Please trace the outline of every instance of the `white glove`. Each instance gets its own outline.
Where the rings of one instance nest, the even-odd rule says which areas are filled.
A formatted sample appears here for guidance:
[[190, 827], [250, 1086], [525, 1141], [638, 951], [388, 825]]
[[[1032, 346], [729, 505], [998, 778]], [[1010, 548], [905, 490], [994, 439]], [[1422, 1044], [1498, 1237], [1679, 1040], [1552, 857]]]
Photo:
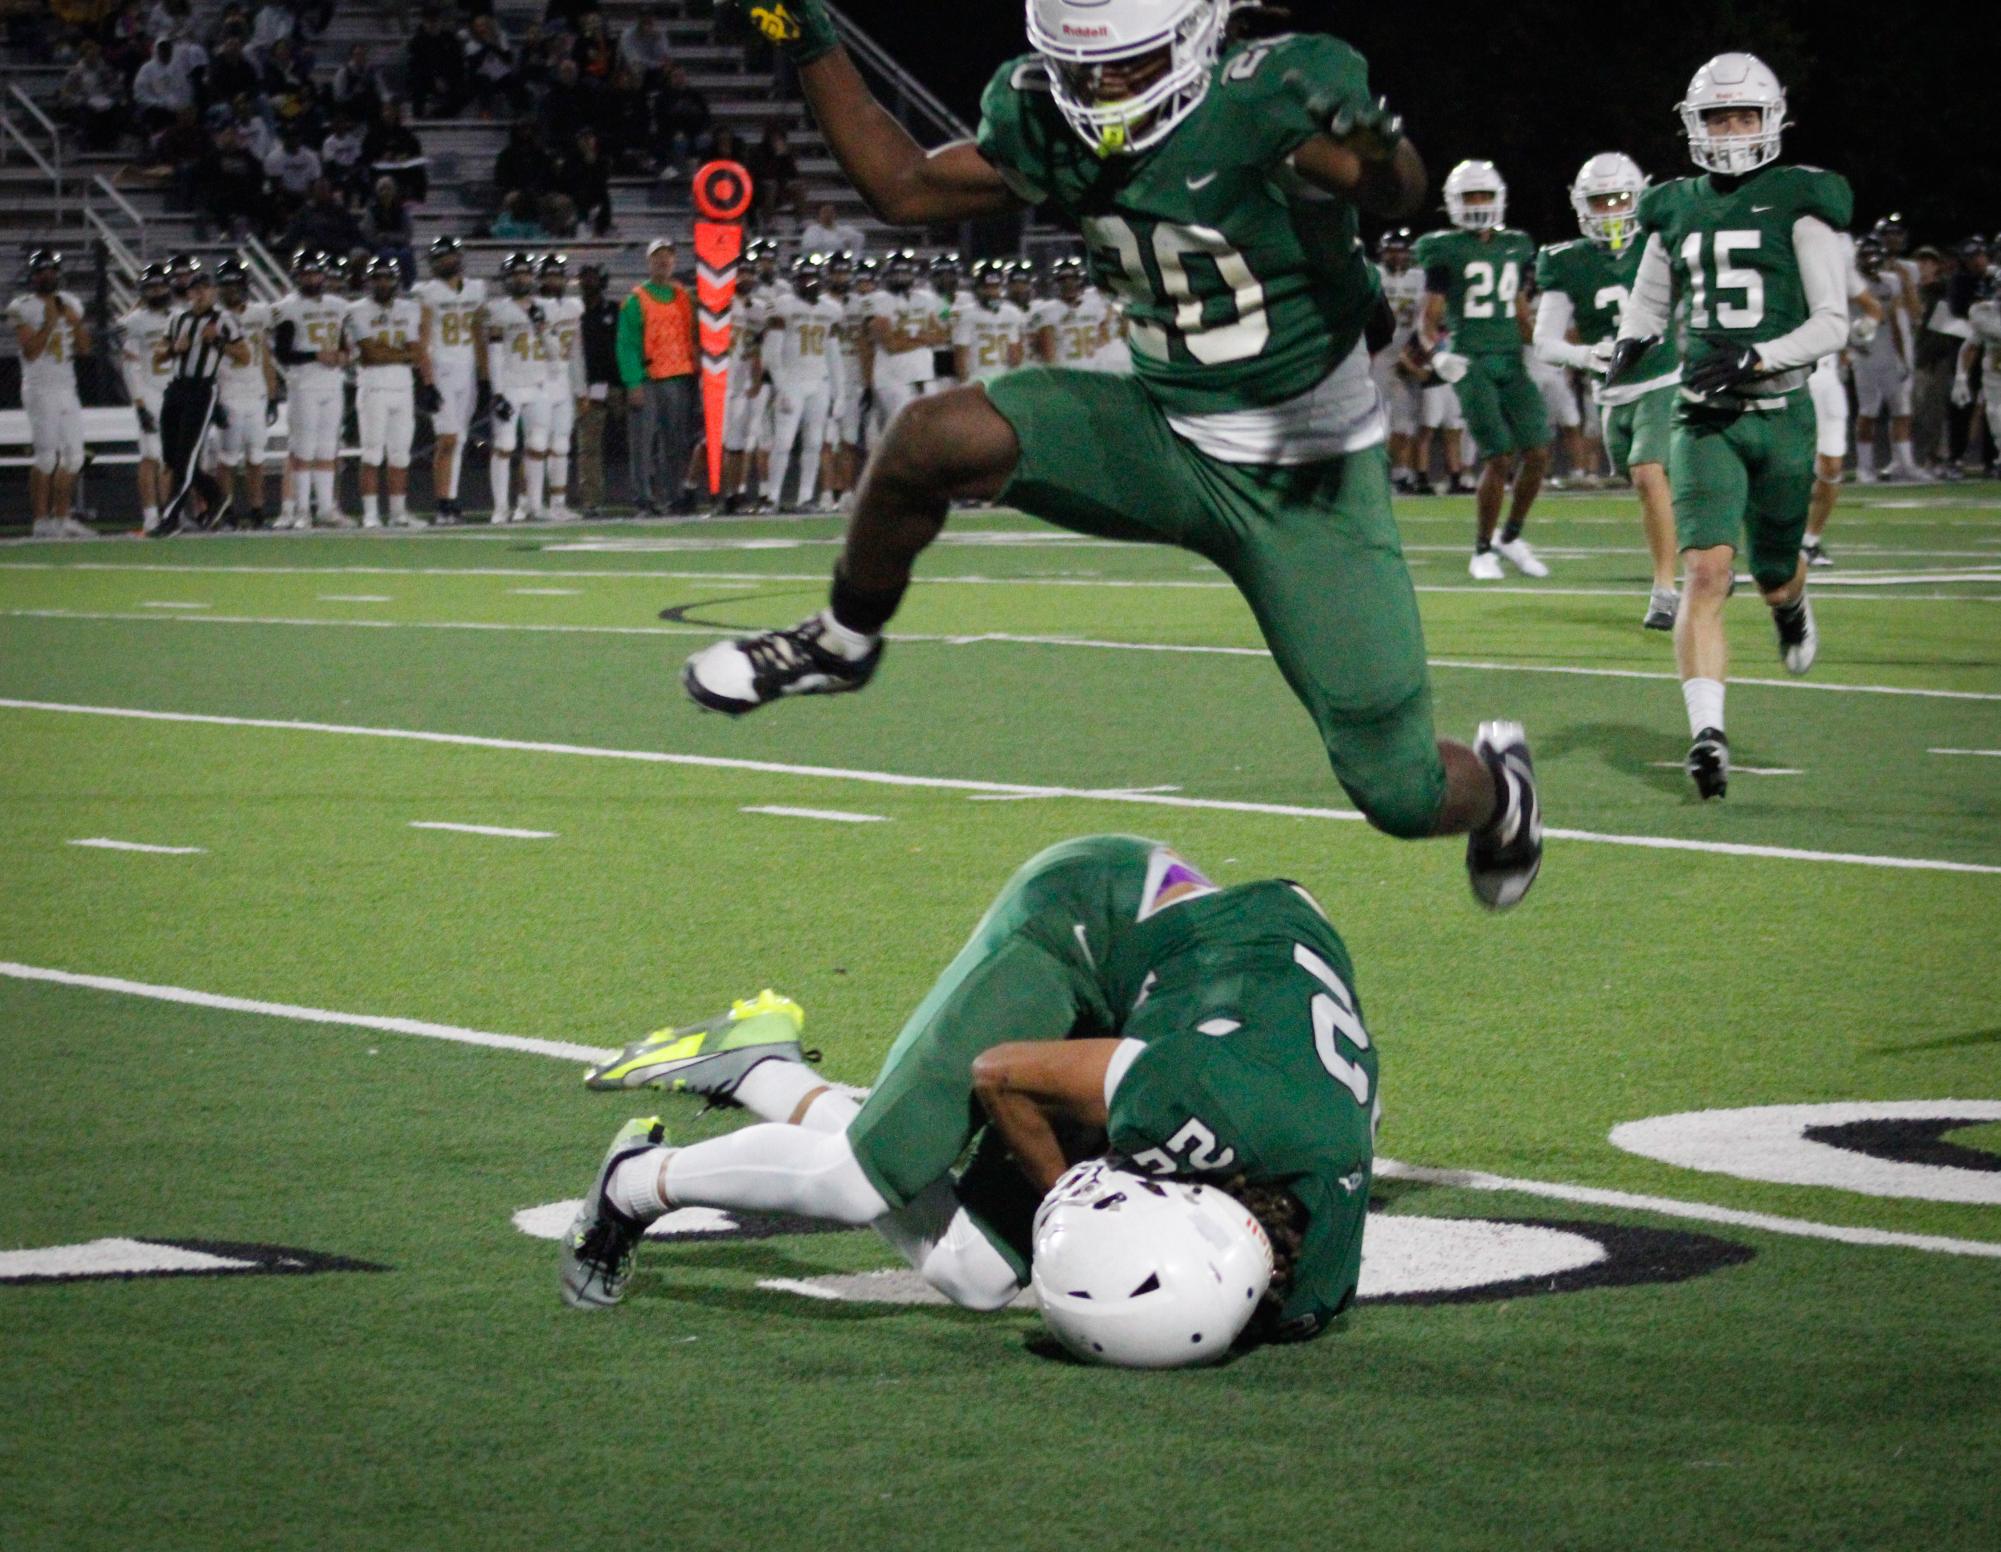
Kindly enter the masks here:
[[1616, 342], [1611, 335], [1589, 347], [1590, 362], [1583, 369], [1602, 378], [1607, 373]]
[[1949, 399], [1954, 407], [1963, 408], [1970, 406], [1974, 398], [1972, 385], [1967, 375], [1955, 373]]
[[1441, 380], [1448, 384], [1455, 384], [1466, 376], [1469, 366], [1467, 358], [1454, 352], [1442, 350], [1434, 353], [1430, 361], [1431, 368]]
[[1858, 314], [1852, 319], [1850, 333], [1850, 344], [1858, 348], [1866, 348], [1878, 334], [1881, 326], [1879, 320], [1864, 314]]

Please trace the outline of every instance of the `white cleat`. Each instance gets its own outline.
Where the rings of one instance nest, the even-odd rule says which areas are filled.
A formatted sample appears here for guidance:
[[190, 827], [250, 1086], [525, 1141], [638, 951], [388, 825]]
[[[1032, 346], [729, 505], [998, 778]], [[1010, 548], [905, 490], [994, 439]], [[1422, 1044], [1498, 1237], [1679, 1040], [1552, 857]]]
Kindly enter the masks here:
[[361, 528], [366, 529], [379, 529], [383, 527], [383, 521], [379, 516], [372, 514], [365, 514], [361, 522]]
[[414, 514], [406, 512], [392, 516], [387, 520], [388, 526], [393, 528], [415, 530], [430, 528], [428, 521]]
[[1782, 660], [1788, 672], [1795, 676], [1803, 676], [1809, 671], [1817, 655], [1818, 642], [1817, 631], [1809, 599], [1803, 596], [1790, 608], [1775, 608], [1772, 612]]
[[1485, 581], [1503, 581], [1504, 574], [1499, 556], [1491, 550], [1476, 551], [1472, 556], [1468, 568], [1469, 574], [1474, 580]]
[[320, 526], [340, 530], [352, 530], [358, 526], [356, 519], [337, 509], [331, 512], [320, 514], [317, 520]]
[[1513, 540], [1501, 540], [1496, 547], [1498, 554], [1509, 562], [1524, 576], [1540, 579], [1550, 575], [1548, 566], [1539, 559], [1527, 541], [1519, 537]]

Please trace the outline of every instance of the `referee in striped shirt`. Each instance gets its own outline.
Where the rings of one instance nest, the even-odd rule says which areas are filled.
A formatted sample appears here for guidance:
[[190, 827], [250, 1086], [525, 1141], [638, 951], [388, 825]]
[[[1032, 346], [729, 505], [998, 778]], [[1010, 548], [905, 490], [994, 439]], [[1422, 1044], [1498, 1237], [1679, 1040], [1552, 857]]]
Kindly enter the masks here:
[[162, 538], [181, 528], [190, 492], [199, 494], [205, 507], [203, 526], [213, 525], [222, 515], [226, 500], [224, 491], [201, 466], [201, 454], [208, 432], [224, 416], [217, 399], [216, 375], [225, 356], [238, 366], [249, 365], [251, 349], [236, 318], [217, 305], [213, 276], [197, 263], [188, 288], [186, 305], [171, 313], [166, 334], [167, 352], [176, 365], [164, 392], [160, 421], [163, 457], [169, 472], [167, 487], [172, 495], [151, 535]]

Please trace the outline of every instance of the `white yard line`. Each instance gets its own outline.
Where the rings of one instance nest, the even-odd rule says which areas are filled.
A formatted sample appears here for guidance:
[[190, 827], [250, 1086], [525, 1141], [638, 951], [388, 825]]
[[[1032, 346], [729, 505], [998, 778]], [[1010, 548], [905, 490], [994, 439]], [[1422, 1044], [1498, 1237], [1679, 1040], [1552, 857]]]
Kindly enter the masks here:
[[[1107, 789], [1067, 787], [924, 775], [648, 750], [637, 750], [442, 732], [0, 698], [0, 709], [196, 725], [347, 736], [504, 751], [762, 773], [910, 789], [1007, 794], [1181, 809], [1335, 821], [1358, 821], [1363, 817], [1353, 810]], [[1544, 832], [1550, 838], [1608, 845], [1902, 870], [2001, 875], [2001, 866], [1939, 859], [1819, 851], [1801, 848], [1608, 833], [1552, 827]]]
[[504, 838], [533, 839], [558, 838], [557, 832], [442, 821], [411, 821], [408, 827], [422, 830], [443, 831]]
[[0, 977], [57, 984], [231, 1012], [249, 1013], [310, 1023], [340, 1025], [592, 1063], [601, 1062], [611, 1053], [583, 1045], [485, 1031], [407, 1018], [352, 1013], [263, 1000], [221, 995], [192, 989], [31, 966], [0, 960]]
[[1933, 747], [1928, 752], [1935, 755], [1949, 756], [2001, 757], [2001, 749], [1980, 749]]
[[1413, 1181], [1437, 1186], [1510, 1193], [1740, 1227], [1789, 1236], [1827, 1240], [1853, 1245], [1882, 1246], [1987, 1258], [2001, 1258], [2001, 1241], [1967, 1240], [1943, 1236], [1838, 1225], [1683, 1200], [1570, 1184], [1500, 1176], [1482, 1172], [1415, 1166], [1379, 1156], [1373, 1167], [1376, 1178]]
[[[1728, 767], [1731, 775], [1745, 775], [1786, 777], [1803, 775], [1804, 771], [1798, 768], [1768, 767], [1757, 767], [1733, 763]], [[1685, 762], [1677, 761], [1656, 761], [1649, 764], [1654, 768], [1680, 770]]]
[[748, 814], [760, 814], [850, 824], [888, 822], [888, 816], [847, 811], [777, 805], [751, 805], [741, 807], [739, 811]]
[[561, 597], [580, 596], [581, 590], [568, 588], [519, 587], [508, 589], [509, 593], [516, 596]]
[[140, 608], [168, 610], [202, 610], [211, 608], [212, 604], [205, 602], [175, 601], [159, 601], [145, 601], [140, 604]]
[[392, 601], [392, 595], [356, 594], [318, 594], [318, 601], [362, 603], [378, 603]]
[[[238, 625], [301, 628], [468, 631], [479, 632], [716, 638], [722, 628], [696, 625], [603, 625], [549, 622], [414, 621], [229, 615], [157, 616], [125, 612], [49, 609], [0, 609], [0, 617], [93, 621]], [[1156, 643], [994, 631], [968, 634], [893, 633], [892, 641], [963, 646], [990, 643], [1090, 650], [1269, 659], [1265, 647], [1183, 643]], [[1730, 681], [1733, 686], [2001, 703], [2001, 693], [1834, 682], [1786, 677], [1741, 676]], [[1433, 657], [1427, 661], [1432, 669], [1546, 674], [1669, 682], [1679, 676], [1667, 671]]]
[[126, 841], [109, 838], [98, 837], [74, 839], [65, 842], [71, 846], [108, 850], [167, 855], [196, 855], [205, 854], [206, 848], [191, 846], [172, 846]]

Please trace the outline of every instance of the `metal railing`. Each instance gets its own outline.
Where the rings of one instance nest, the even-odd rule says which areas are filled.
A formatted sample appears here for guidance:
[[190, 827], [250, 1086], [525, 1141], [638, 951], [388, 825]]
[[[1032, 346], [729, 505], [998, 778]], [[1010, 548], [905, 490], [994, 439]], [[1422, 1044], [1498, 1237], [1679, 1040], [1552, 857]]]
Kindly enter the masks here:
[[[116, 189], [104, 175], [94, 176], [83, 196], [83, 218], [86, 224], [106, 246], [116, 271], [134, 276], [145, 261], [147, 239], [146, 222], [139, 210]], [[129, 227], [129, 235], [114, 223], [121, 217]], [[108, 213], [100, 205], [108, 207]]]
[[[0, 108], [0, 159], [4, 159], [10, 147], [18, 148], [27, 158], [50, 182], [54, 196], [56, 218], [60, 220], [65, 202], [60, 135], [54, 135], [46, 153], [36, 143], [25, 126], [25, 121], [17, 120], [12, 112]], [[32, 103], [27, 103], [28, 109], [46, 124], [46, 119]], [[19, 87], [10, 88], [13, 96], [20, 97]]]
[[274, 302], [289, 290], [288, 272], [284, 264], [259, 237], [253, 234], [247, 237], [241, 247], [241, 255], [251, 279], [251, 292], [254, 299], [263, 302]]
[[974, 131], [844, 12], [829, 4], [828, 9], [848, 51], [866, 77], [875, 77], [871, 84], [887, 90], [886, 107], [909, 128], [913, 113], [933, 130], [952, 140], [971, 139]]

